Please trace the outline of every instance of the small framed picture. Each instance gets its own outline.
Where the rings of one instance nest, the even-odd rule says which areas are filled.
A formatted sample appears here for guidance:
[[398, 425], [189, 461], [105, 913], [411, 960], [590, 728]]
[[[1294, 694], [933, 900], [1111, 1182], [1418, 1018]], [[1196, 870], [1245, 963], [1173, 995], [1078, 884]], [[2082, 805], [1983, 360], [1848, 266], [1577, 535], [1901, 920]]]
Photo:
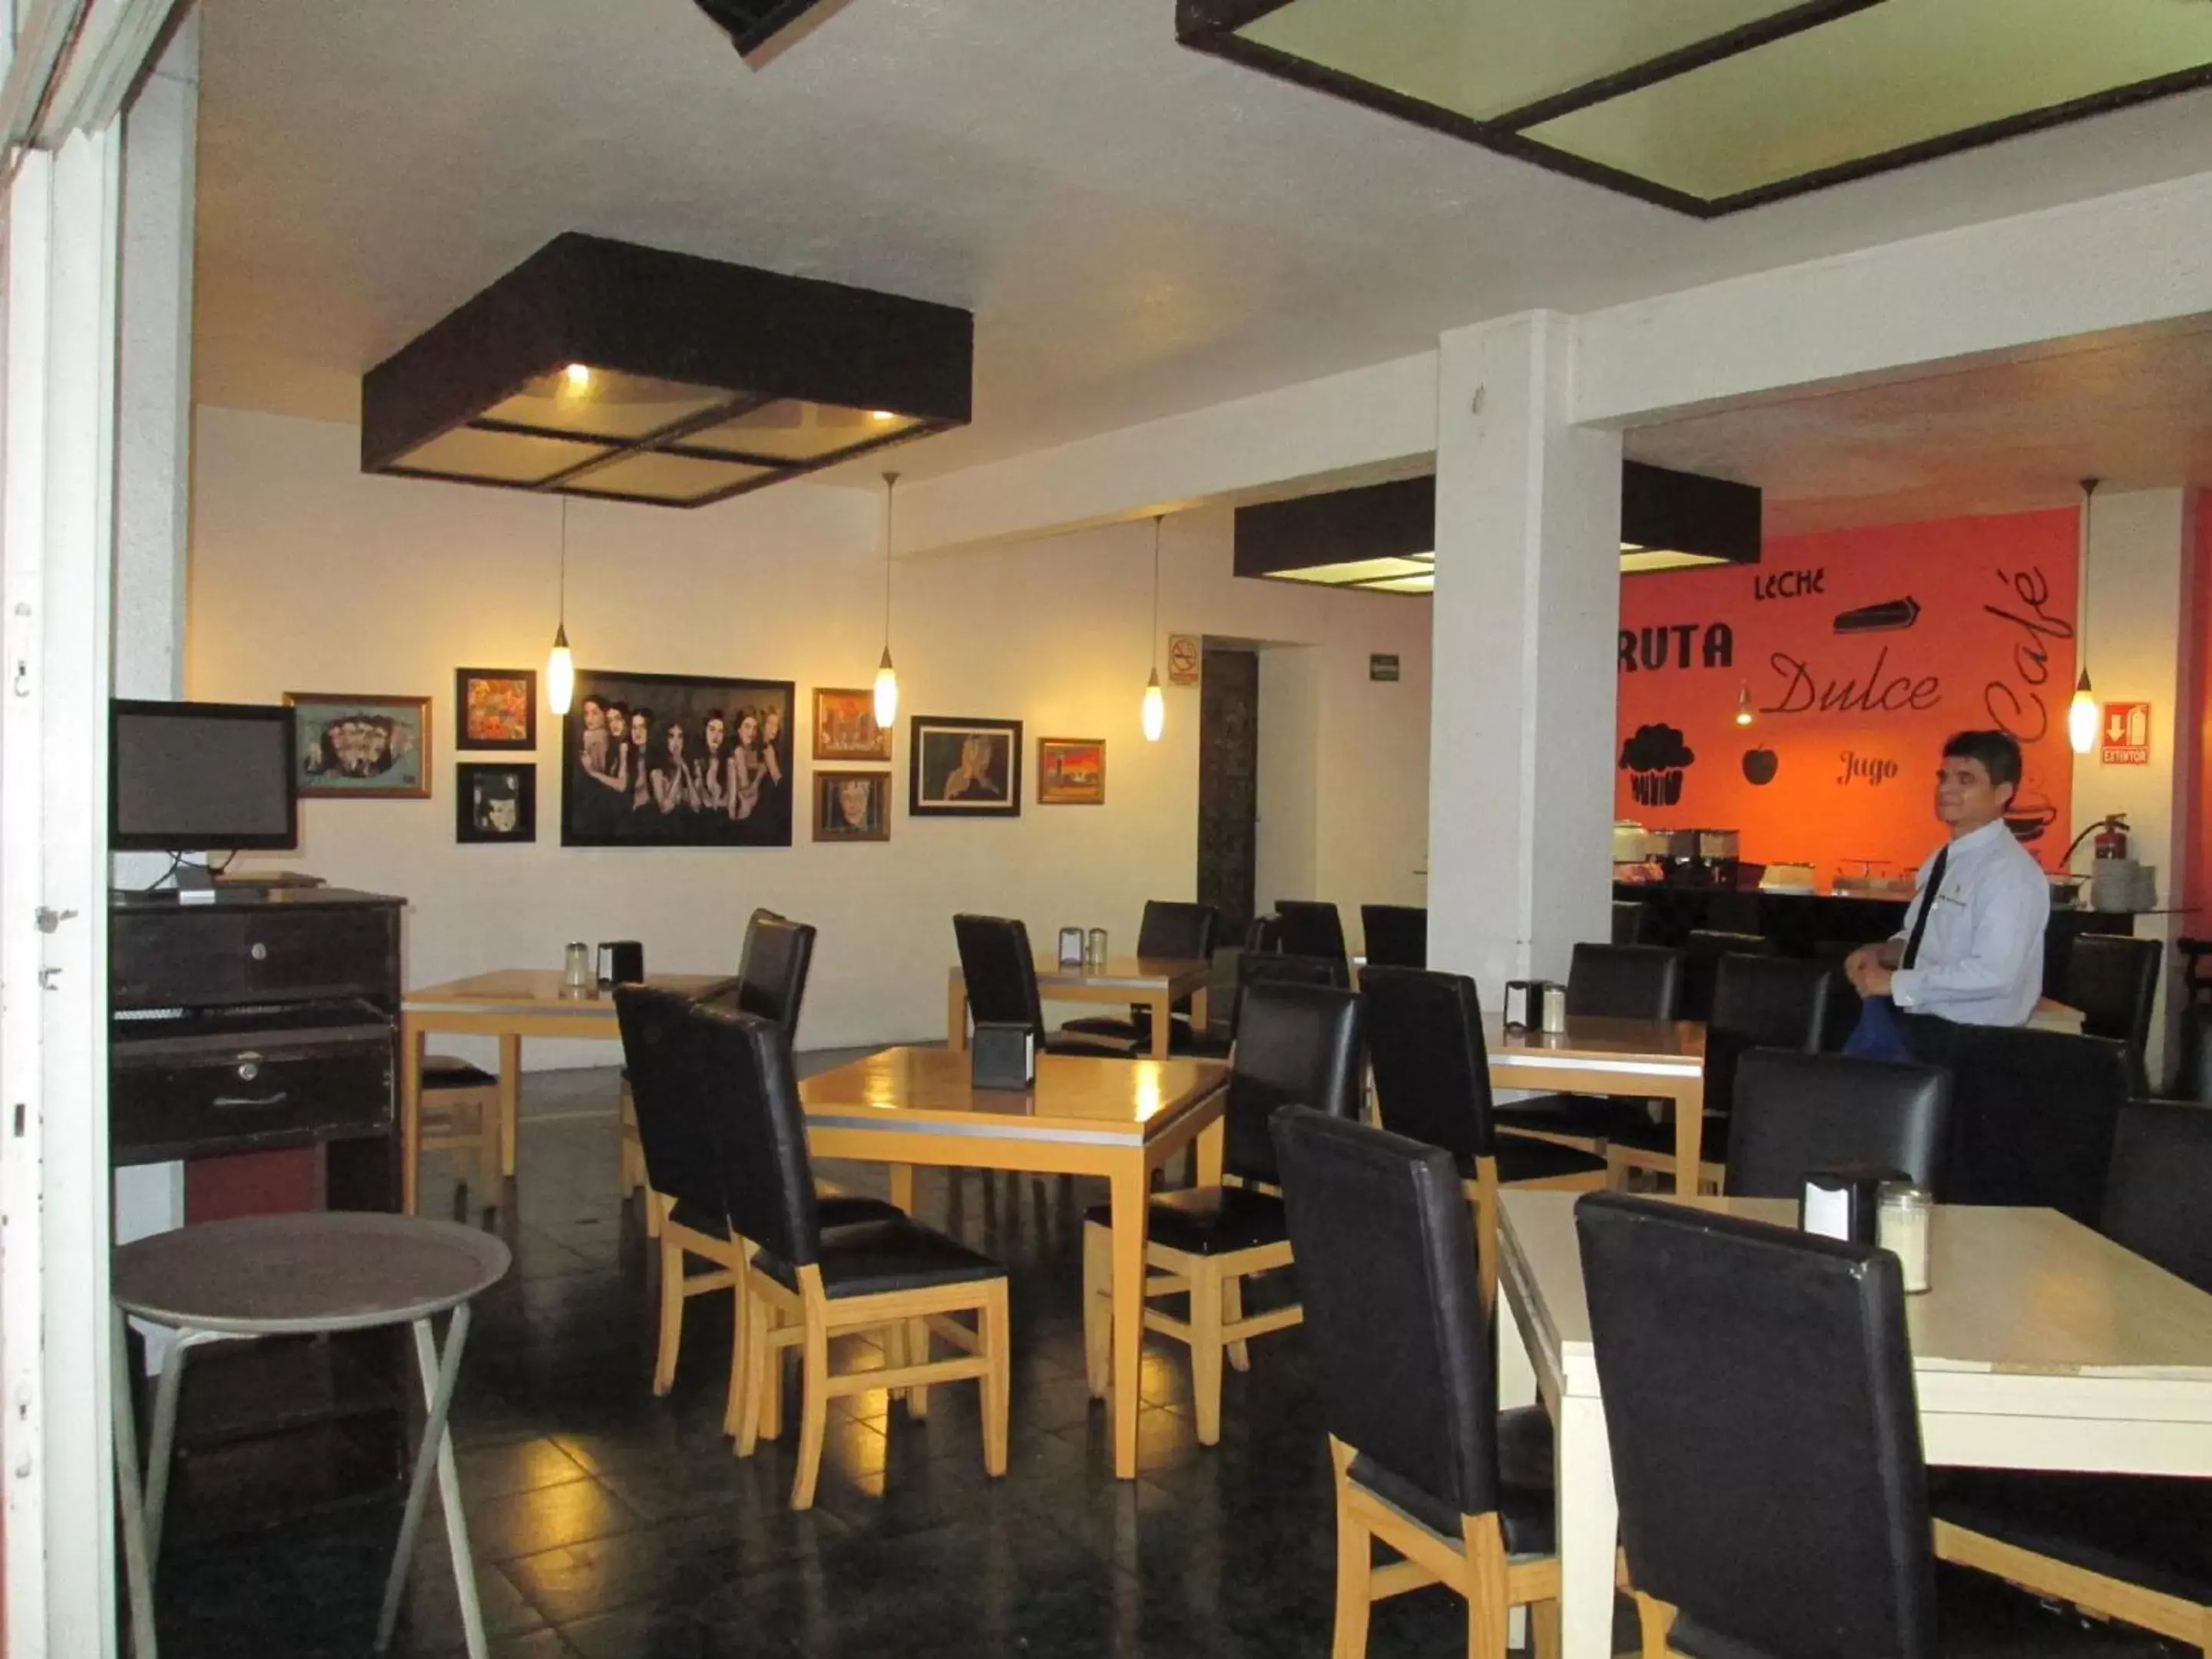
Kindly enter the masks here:
[[456, 749], [534, 751], [537, 743], [537, 678], [535, 670], [462, 668], [456, 671]]
[[817, 688], [813, 692], [813, 759], [818, 762], [888, 763], [892, 759], [892, 733], [876, 723], [872, 690]]
[[1105, 798], [1104, 740], [1097, 739], [1042, 737], [1038, 740], [1038, 801], [1040, 805], [1103, 805]]
[[915, 715], [911, 723], [908, 813], [915, 816], [1010, 817], [1019, 816], [1022, 807], [1020, 769], [1024, 725], [1019, 720]]
[[814, 804], [813, 841], [819, 842], [886, 842], [890, 837], [891, 773], [817, 769], [811, 775]]
[[537, 769], [534, 764], [505, 763], [457, 763], [457, 841], [460, 842], [531, 843], [536, 841], [535, 801]]
[[283, 702], [296, 710], [295, 792], [304, 798], [427, 799], [430, 794], [430, 697], [286, 692]]

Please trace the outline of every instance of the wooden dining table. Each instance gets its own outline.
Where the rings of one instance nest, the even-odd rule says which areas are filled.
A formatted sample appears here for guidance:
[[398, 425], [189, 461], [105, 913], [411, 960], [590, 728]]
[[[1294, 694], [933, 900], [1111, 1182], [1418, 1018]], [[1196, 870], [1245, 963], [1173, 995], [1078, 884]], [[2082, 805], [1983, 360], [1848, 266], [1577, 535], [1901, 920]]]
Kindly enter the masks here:
[[[496, 1036], [500, 1041], [497, 1085], [501, 1175], [514, 1176], [523, 1039], [526, 1036], [619, 1040], [619, 1030], [611, 988], [599, 986], [571, 991], [561, 969], [506, 969], [411, 990], [402, 998], [399, 1089], [403, 1129], [403, 1213], [414, 1214], [417, 1202], [422, 1066], [425, 1036], [433, 1032]], [[696, 996], [730, 982], [728, 975], [653, 975], [644, 982]]]
[[[1034, 964], [1041, 998], [1043, 1001], [1082, 1001], [1146, 1006], [1151, 1012], [1151, 1055], [1155, 1060], [1169, 1059], [1173, 1005], [1188, 997], [1192, 1029], [1202, 1032], [1206, 1029], [1212, 965], [1206, 959], [1109, 957], [1101, 967], [1063, 966], [1052, 957], [1039, 957]], [[964, 975], [957, 965], [949, 973], [947, 1040], [952, 1051], [965, 1051], [969, 1038], [969, 1004]]]
[[1228, 1066], [1193, 1059], [1133, 1060], [1041, 1054], [1033, 1085], [1026, 1090], [978, 1088], [966, 1054], [934, 1048], [892, 1048], [803, 1079], [799, 1087], [813, 1156], [888, 1164], [892, 1201], [911, 1212], [914, 1167], [924, 1165], [1104, 1176], [1109, 1186], [1113, 1313], [1110, 1398], [1115, 1474], [1135, 1478], [1147, 1210], [1152, 1173], [1195, 1140], [1200, 1184], [1219, 1181]]
[[[1929, 1291], [1906, 1298], [1923, 1453], [1930, 1465], [2212, 1478], [2212, 1297], [2053, 1210], [1939, 1206], [1932, 1212]], [[1500, 1402], [1514, 1403], [1524, 1353], [1557, 1435], [1558, 1531], [1561, 1578], [1562, 1659], [1600, 1659], [1611, 1655], [1618, 1508], [1570, 1193], [1505, 1190], [1501, 1195], [1501, 1285], [1512, 1312], [1511, 1335], [1500, 1322]], [[1793, 1226], [1793, 1200], [1701, 1198], [1670, 1200], [1749, 1218]]]
[[1677, 1170], [1698, 1170], [1702, 1154], [1705, 1029], [1701, 1023], [1569, 1016], [1564, 1033], [1507, 1029], [1499, 1015], [1486, 1015], [1483, 1027], [1492, 1087], [1666, 1100], [1672, 1109]]

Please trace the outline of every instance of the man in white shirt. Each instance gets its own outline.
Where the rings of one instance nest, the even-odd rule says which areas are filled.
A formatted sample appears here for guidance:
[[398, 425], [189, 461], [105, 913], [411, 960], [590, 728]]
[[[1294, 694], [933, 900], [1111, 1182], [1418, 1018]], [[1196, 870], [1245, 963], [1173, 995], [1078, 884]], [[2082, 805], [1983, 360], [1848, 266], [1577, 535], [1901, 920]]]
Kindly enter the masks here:
[[1925, 863], [1903, 931], [1887, 941], [1856, 951], [1846, 961], [1846, 974], [1864, 1000], [1859, 1024], [1845, 1052], [1882, 1058], [1908, 1058], [1911, 1051], [1899, 1012], [1969, 1024], [2015, 1026], [2026, 1024], [2039, 997], [2044, 969], [2044, 935], [2051, 906], [2046, 875], [2002, 821], [2022, 775], [2018, 743], [2000, 731], [1968, 731], [1955, 734], [1946, 743], [1936, 790], [1936, 817], [1949, 828], [1950, 840]]

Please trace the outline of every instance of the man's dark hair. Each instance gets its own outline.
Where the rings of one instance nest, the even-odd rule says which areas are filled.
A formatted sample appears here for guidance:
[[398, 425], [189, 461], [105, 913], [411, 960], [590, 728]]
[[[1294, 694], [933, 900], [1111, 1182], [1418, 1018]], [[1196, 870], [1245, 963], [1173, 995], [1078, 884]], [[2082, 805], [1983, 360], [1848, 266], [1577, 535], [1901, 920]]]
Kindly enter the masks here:
[[2021, 781], [2023, 763], [2020, 745], [2010, 735], [1997, 730], [1970, 730], [1956, 732], [1947, 739], [1942, 752], [1944, 758], [1959, 757], [1978, 761], [1984, 767], [1993, 784], [2018, 786]]

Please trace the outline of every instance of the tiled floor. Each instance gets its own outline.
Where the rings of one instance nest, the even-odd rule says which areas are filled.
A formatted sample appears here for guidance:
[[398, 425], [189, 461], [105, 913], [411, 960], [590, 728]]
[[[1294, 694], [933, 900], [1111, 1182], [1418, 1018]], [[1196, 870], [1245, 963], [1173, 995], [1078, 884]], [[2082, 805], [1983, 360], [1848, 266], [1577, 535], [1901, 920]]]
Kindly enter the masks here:
[[[1255, 1342], [1251, 1373], [1227, 1376], [1222, 1445], [1200, 1449], [1188, 1408], [1188, 1368], [1173, 1344], [1147, 1349], [1140, 1480], [1113, 1480], [1103, 1408], [1091, 1404], [1081, 1374], [1079, 1213], [1100, 1190], [1054, 1178], [921, 1176], [919, 1212], [1011, 1264], [1016, 1340], [1010, 1474], [984, 1476], [974, 1385], [936, 1389], [926, 1422], [864, 1395], [836, 1407], [817, 1509], [801, 1516], [786, 1508], [796, 1431], [742, 1462], [720, 1435], [730, 1334], [726, 1297], [691, 1303], [675, 1393], [661, 1401], [649, 1394], [657, 1271], [637, 1222], [615, 1199], [614, 1073], [544, 1074], [530, 1079], [513, 1212], [495, 1220], [517, 1251], [517, 1272], [481, 1303], [454, 1413], [461, 1474], [495, 1653], [510, 1659], [702, 1659], [720, 1655], [1317, 1655], [1328, 1651], [1334, 1542], [1324, 1441], [1296, 1332]], [[368, 1654], [396, 1503], [165, 1553], [159, 1593], [164, 1654], [174, 1658]], [[1431, 1589], [1376, 1608], [1370, 1652], [1376, 1657], [1464, 1652], [1464, 1610], [1455, 1596]], [[460, 1652], [458, 1606], [434, 1510], [398, 1650], [418, 1656]], [[452, 1201], [451, 1177], [434, 1158], [425, 1180], [425, 1213]], [[876, 1171], [823, 1170], [861, 1191]]]

